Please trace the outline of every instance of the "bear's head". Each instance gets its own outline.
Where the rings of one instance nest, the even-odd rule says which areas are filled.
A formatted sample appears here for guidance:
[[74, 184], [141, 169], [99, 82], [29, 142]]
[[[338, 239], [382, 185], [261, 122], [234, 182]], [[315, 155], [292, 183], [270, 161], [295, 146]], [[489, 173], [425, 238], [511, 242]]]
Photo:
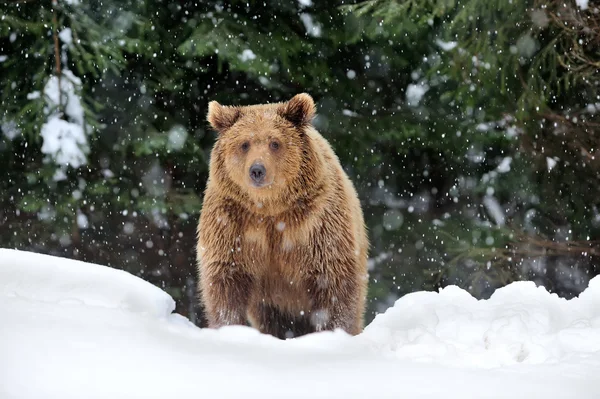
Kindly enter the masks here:
[[211, 158], [211, 178], [232, 196], [236, 196], [264, 205], [278, 201], [292, 201], [295, 194], [299, 195], [308, 189], [310, 182], [316, 180], [317, 167], [315, 154], [306, 130], [312, 128], [312, 120], [315, 115], [315, 104], [310, 95], [303, 93], [295, 96], [287, 102], [262, 105], [240, 106], [224, 106], [213, 100], [209, 105], [207, 119], [218, 136]]

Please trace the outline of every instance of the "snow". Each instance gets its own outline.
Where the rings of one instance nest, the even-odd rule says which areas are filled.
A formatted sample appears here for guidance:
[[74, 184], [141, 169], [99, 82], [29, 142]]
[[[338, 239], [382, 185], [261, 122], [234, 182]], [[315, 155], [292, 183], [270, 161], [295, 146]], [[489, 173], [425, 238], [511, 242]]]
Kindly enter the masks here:
[[522, 36], [517, 40], [516, 45], [516, 52], [522, 57], [527, 58], [531, 58], [538, 50], [540, 46], [539, 42], [533, 37], [528, 33]]
[[80, 229], [85, 229], [89, 228], [89, 221], [86, 215], [79, 210], [77, 212], [77, 224]]
[[259, 76], [259, 81], [263, 86], [268, 87], [270, 86], [270, 82], [269, 78], [268, 78], [264, 76]]
[[496, 198], [491, 195], [485, 195], [483, 199], [483, 203], [488, 212], [498, 226], [503, 226], [505, 223], [505, 215], [503, 211], [501, 206]]
[[[48, 116], [41, 129], [41, 135], [43, 139], [42, 153], [50, 156], [57, 165], [77, 168], [87, 163], [86, 155], [89, 150], [85, 130], [84, 111], [81, 100], [77, 94], [81, 86], [81, 80], [66, 68], [62, 73], [60, 80], [57, 76], [51, 76], [47, 82], [43, 91], [46, 104], [44, 111]], [[64, 119], [59, 110], [61, 103], [64, 107], [64, 111], [69, 120]], [[35, 100], [38, 96], [34, 93], [29, 93], [28, 97]], [[54, 179], [59, 181], [61, 174]]]
[[0, 124], [0, 130], [4, 135], [6, 137], [10, 140], [12, 140], [20, 134], [21, 132], [16, 122], [12, 120], [8, 120], [10, 121], [5, 121]]
[[361, 335], [352, 337], [340, 331], [318, 333], [291, 340], [281, 341], [244, 326], [225, 327], [219, 330], [199, 329], [182, 316], [172, 313], [175, 305], [171, 297], [158, 288], [125, 272], [102, 266], [38, 254], [0, 249], [0, 315], [4, 328], [0, 328], [0, 398], [168, 398], [185, 395], [189, 397], [310, 398], [518, 398], [541, 397], [546, 399], [572, 397], [583, 399], [600, 397], [597, 375], [600, 371], [600, 276], [591, 280], [588, 288], [579, 297], [568, 301], [551, 294], [531, 282], [517, 282], [499, 290], [488, 300], [478, 301], [459, 288], [451, 286], [436, 292], [418, 292], [401, 297], [386, 313], [377, 316]]
[[168, 173], [164, 169], [158, 161], [154, 161], [150, 166], [146, 172], [141, 176], [142, 186], [144, 187], [148, 194], [154, 197], [165, 197], [167, 193], [170, 186], [169, 185]]
[[488, 123], [479, 123], [475, 128], [476, 130], [481, 131], [483, 132], [488, 131], [492, 128], [492, 125]]
[[382, 219], [382, 224], [383, 228], [389, 231], [392, 230], [396, 230], [401, 227], [404, 221], [404, 216], [399, 210], [395, 209], [389, 209], [384, 212]]
[[[61, 79], [59, 80], [57, 76], [51, 76], [45, 86], [44, 91], [47, 104], [46, 111], [51, 112], [58, 106], [61, 100], [65, 107], [65, 112], [69, 118], [79, 125], [83, 125], [84, 121], [84, 111], [79, 97], [77, 94], [82, 84], [81, 80], [70, 71], [66, 69], [62, 71]], [[64, 98], [60, 99], [61, 94]]]
[[167, 146], [170, 150], [177, 151], [181, 150], [183, 148], [188, 137], [188, 133], [185, 127], [176, 123], [169, 131], [168, 134], [168, 142]]
[[53, 219], [56, 217], [56, 213], [55, 208], [48, 204], [44, 204], [44, 205], [41, 209], [37, 214], [38, 219], [40, 220], [44, 220], [48, 221]]
[[71, 46], [72, 44], [73, 39], [72, 34], [72, 30], [69, 28], [65, 28], [59, 32], [58, 36], [62, 42], [68, 46]]
[[53, 175], [53, 180], [59, 182], [57, 181], [62, 181], [67, 179], [66, 170], [65, 172], [64, 168], [57, 168], [54, 174]]
[[600, 102], [596, 103], [592, 103], [588, 104], [587, 103], [586, 110], [589, 114], [594, 114], [599, 111], [600, 111]]
[[1, 63], [5, 62], [8, 58], [8, 56], [6, 55], [0, 55], [0, 63]]
[[239, 56], [240, 60], [243, 62], [251, 61], [252, 60], [256, 59], [256, 56], [254, 52], [250, 49], [245, 49]]
[[550, 21], [549, 17], [546, 13], [545, 9], [542, 8], [538, 9], [532, 10], [530, 14], [532, 22], [536, 27], [542, 28], [542, 29], [547, 27]]
[[408, 105], [413, 107], [417, 106], [420, 102], [422, 98], [429, 88], [427, 84], [408, 84], [406, 91], [406, 97]]
[[356, 112], [348, 109], [343, 109], [342, 112], [343, 115], [345, 116], [352, 117], [356, 117], [360, 115]]
[[505, 173], [509, 172], [511, 168], [512, 158], [510, 157], [504, 157], [496, 169], [497, 172], [500, 173]]
[[557, 159], [548, 157], [546, 157], [547, 165], [547, 170], [550, 171], [555, 167], [557, 163]]
[[0, 249], [0, 293], [3, 299], [11, 298], [15, 300], [30, 300], [32, 305], [39, 305], [39, 302], [56, 305], [58, 310], [60, 305], [78, 305], [92, 308], [96, 307], [147, 314], [158, 317], [172, 312], [175, 304], [170, 296], [158, 288], [126, 272], [110, 268], [62, 258], [27, 252], [5, 249]]
[[503, 129], [506, 137], [513, 138], [522, 133], [521, 129], [517, 127], [514, 123], [514, 117], [510, 115], [506, 115], [501, 119], [497, 121], [492, 122], [488, 122], [478, 123], [475, 127], [476, 131], [485, 132], [493, 130], [497, 128]]
[[86, 148], [87, 141], [82, 127], [76, 124], [68, 122], [56, 116], [52, 116], [47, 122], [42, 125], [41, 134], [43, 140], [43, 144], [41, 149], [42, 153], [51, 155], [56, 163], [60, 165], [69, 165], [76, 168], [87, 163], [87, 159], [83, 149]]
[[589, 0], [576, 0], [576, 4], [583, 10], [589, 9], [588, 8], [588, 6]]
[[322, 32], [322, 28], [319, 23], [315, 23], [311, 14], [305, 13], [300, 13], [299, 16], [301, 20], [305, 27], [306, 31], [309, 36], [316, 37], [320, 37]]
[[454, 49], [457, 45], [458, 43], [454, 41], [449, 42], [445, 42], [441, 40], [437, 39], [436, 42], [436, 43], [442, 50], [446, 51], [450, 51]]

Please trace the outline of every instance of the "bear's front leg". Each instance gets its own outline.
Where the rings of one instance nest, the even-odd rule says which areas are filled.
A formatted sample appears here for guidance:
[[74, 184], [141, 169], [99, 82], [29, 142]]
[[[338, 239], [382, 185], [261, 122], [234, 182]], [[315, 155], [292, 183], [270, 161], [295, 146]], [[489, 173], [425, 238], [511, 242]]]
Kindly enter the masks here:
[[226, 262], [214, 262], [210, 264], [203, 265], [201, 281], [201, 293], [207, 319], [210, 328], [217, 328], [228, 325], [245, 325], [247, 320], [247, 311], [249, 296], [251, 290], [252, 280], [239, 266]]
[[323, 271], [312, 275], [308, 281], [308, 292], [311, 299], [311, 310], [309, 316], [310, 322], [315, 331], [319, 331], [332, 330], [338, 328], [342, 329], [352, 335], [359, 334], [362, 330], [362, 318], [364, 297], [357, 276], [351, 274], [347, 275], [342, 278]]

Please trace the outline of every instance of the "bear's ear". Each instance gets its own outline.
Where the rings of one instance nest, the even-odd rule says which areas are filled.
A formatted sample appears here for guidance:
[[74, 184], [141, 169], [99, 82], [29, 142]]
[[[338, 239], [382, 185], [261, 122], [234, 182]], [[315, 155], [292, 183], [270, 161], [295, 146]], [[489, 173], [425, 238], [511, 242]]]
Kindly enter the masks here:
[[302, 93], [295, 96], [287, 102], [282, 105], [279, 111], [279, 115], [290, 122], [297, 127], [301, 127], [305, 125], [310, 124], [315, 115], [315, 105], [311, 96], [306, 93]]
[[240, 118], [241, 114], [241, 110], [237, 107], [227, 106], [223, 106], [216, 101], [212, 101], [209, 103], [208, 110], [207, 119], [210, 124], [216, 131], [221, 132], [229, 128]]

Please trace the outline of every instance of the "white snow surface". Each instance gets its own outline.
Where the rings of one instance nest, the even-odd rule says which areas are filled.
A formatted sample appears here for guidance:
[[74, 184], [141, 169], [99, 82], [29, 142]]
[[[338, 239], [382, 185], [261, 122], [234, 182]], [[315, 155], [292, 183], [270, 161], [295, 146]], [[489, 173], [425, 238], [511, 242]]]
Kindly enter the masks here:
[[341, 331], [317, 333], [283, 342], [244, 326], [225, 327], [219, 330], [201, 329], [173, 312], [174, 302], [170, 296], [158, 288], [125, 272], [97, 265], [32, 253], [0, 248], [0, 398], [153, 398], [192, 397], [215, 398], [491, 398], [599, 398], [600, 392], [597, 376], [600, 371], [600, 276], [591, 280], [587, 289], [577, 298], [566, 301], [529, 282], [514, 283], [497, 291], [489, 300], [477, 300], [461, 289], [451, 286], [436, 292], [418, 292], [401, 297], [386, 313], [377, 316], [361, 335], [352, 337]]

